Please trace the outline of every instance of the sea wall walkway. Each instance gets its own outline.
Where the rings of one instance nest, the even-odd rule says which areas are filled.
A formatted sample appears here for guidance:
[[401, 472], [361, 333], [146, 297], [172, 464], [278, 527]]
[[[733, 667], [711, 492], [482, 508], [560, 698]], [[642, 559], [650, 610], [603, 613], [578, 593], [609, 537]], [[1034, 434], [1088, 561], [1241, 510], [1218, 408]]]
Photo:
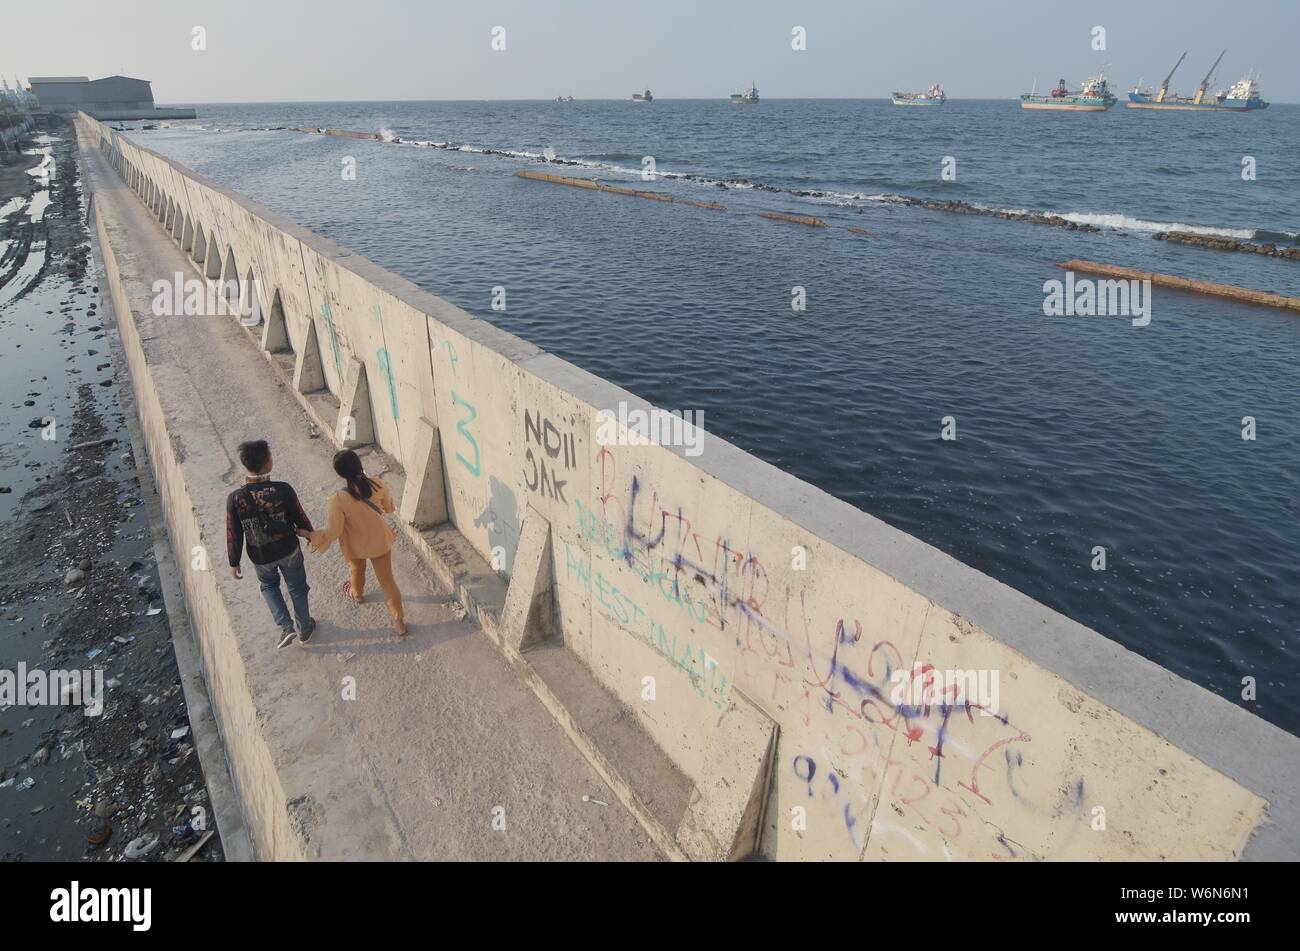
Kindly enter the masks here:
[[[315, 524], [322, 525], [338, 480], [330, 465], [334, 445], [317, 436], [292, 392], [260, 357], [257, 342], [231, 317], [154, 316], [152, 282], [200, 276], [88, 138], [82, 155], [107, 282], [128, 363], [152, 472], [157, 482], [213, 709], [256, 853], [262, 859], [400, 860], [405, 859], [654, 859], [659, 852], [450, 592], [429, 574], [411, 542], [399, 540], [392, 566], [404, 595], [411, 636], [397, 640], [371, 575], [367, 605], [354, 608], [339, 591], [346, 574], [337, 548], [324, 555], [307, 554], [312, 611], [319, 625], [310, 643], [276, 650], [278, 636], [246, 558], [240, 582], [225, 567], [224, 498], [243, 479], [235, 448], [244, 439], [264, 437], [272, 444], [276, 476], [294, 485]], [[366, 468], [403, 490], [390, 458], [376, 451], [366, 453]], [[582, 802], [583, 794], [612, 803], [608, 809]]]
[[[358, 816], [427, 779], [531, 754], [536, 775], [588, 810], [562, 809], [544, 792], [531, 820], [562, 835], [598, 814], [608, 825], [582, 854], [634, 855], [649, 840], [668, 858], [891, 859], [1215, 859], [1300, 857], [1300, 740], [912, 538], [709, 435], [699, 456], [683, 446], [644, 444], [608, 426], [607, 416], [654, 407], [456, 308], [358, 256], [82, 116], [77, 121], [96, 174], [95, 212], [152, 460], [177, 551], [207, 546], [219, 570], [221, 500], [237, 473], [230, 450], [239, 439], [266, 434], [306, 495], [324, 499], [332, 480], [322, 464], [333, 444], [361, 445], [401, 493], [405, 591], [430, 600], [415, 645], [373, 647], [365, 680], [386, 697], [364, 722], [304, 682], [313, 675], [337, 694], [338, 647], [311, 662], [268, 648], [258, 628], [257, 592], [215, 572], [188, 571], [185, 584], [235, 775], [261, 855], [398, 854], [434, 789], [411, 789], [387, 831], [362, 844], [350, 831]], [[180, 270], [256, 296], [263, 322], [250, 332], [233, 316], [164, 319], [149, 312], [151, 282]], [[449, 678], [439, 652], [489, 638], [460, 658], [465, 716], [481, 711], [494, 725], [484, 733], [446, 727], [437, 712]], [[417, 716], [409, 748], [377, 764], [367, 743]], [[610, 807], [580, 802], [597, 775], [610, 788]], [[333, 590], [342, 572], [314, 561], [319, 590]], [[482, 631], [445, 617], [454, 595]], [[562, 769], [553, 742], [558, 730], [572, 742]], [[480, 827], [461, 833], [468, 854]], [[522, 850], [548, 854], [541, 839]], [[937, 676], [946, 692], [923, 690]]]

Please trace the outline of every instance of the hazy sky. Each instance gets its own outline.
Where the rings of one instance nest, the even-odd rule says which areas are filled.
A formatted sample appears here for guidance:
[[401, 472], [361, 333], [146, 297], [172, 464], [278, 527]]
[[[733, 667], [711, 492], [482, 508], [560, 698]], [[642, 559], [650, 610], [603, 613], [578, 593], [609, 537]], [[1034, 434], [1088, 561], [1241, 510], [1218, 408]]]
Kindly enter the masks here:
[[[414, 0], [112, 0], [7, 0], [0, 22], [0, 75], [13, 76], [122, 74], [151, 80], [159, 103], [327, 100], [540, 98], [623, 98], [648, 86], [661, 98], [717, 98], [757, 82], [764, 97], [878, 97], [940, 81], [952, 97], [1009, 98], [1063, 76], [1076, 83], [1105, 64], [1118, 91], [1140, 79], [1157, 84], [1184, 49], [1191, 49], [1172, 86], [1185, 94], [1193, 90], [1222, 48], [1229, 48], [1215, 86], [1226, 86], [1251, 67], [1262, 71], [1266, 97], [1275, 102], [1300, 102], [1300, 0], [1164, 0], [1160, 2], [1031, 0], [748, 0], [653, 0], [641, 3], [591, 0], [418, 2]], [[807, 50], [791, 50], [791, 29], [805, 27]], [[505, 27], [506, 50], [492, 51], [492, 28]], [[1091, 49], [1095, 25], [1106, 28], [1106, 51]], [[206, 51], [192, 50], [192, 29], [206, 29]]]

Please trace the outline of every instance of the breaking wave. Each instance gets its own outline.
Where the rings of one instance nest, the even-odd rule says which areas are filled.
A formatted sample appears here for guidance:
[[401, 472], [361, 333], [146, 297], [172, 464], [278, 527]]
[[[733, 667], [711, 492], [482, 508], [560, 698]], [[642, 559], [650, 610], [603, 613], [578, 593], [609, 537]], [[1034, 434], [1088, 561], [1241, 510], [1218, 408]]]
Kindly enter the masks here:
[[1159, 222], [1130, 217], [1122, 214], [1095, 214], [1075, 212], [1056, 212], [1060, 217], [1078, 224], [1089, 224], [1112, 230], [1137, 231], [1156, 233], [1174, 231], [1240, 240], [1252, 240], [1258, 233], [1252, 229], [1195, 225], [1173, 222]]

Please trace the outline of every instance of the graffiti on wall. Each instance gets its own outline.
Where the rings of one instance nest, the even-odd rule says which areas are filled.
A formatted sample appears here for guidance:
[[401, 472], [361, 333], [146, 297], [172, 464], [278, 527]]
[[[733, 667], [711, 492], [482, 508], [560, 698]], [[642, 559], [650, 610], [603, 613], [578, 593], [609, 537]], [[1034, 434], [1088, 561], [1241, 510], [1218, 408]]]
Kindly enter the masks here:
[[474, 520], [475, 527], [486, 528], [488, 532], [488, 547], [494, 553], [501, 552], [500, 563], [492, 566], [507, 576], [513, 564], [521, 530], [517, 502], [514, 493], [510, 487], [493, 476], [488, 476], [489, 496], [486, 506]]
[[[964, 695], [959, 684], [933, 687], [934, 668], [902, 653], [891, 640], [865, 638], [861, 618], [831, 610], [833, 621], [814, 622], [811, 585], [774, 582], [761, 555], [671, 503], [637, 474], [619, 479], [615, 451], [603, 446], [596, 457], [597, 493], [592, 506], [577, 500], [579, 530], [596, 565], [568, 570], [592, 595], [600, 610], [631, 632], [659, 621], [697, 631], [692, 650], [735, 650], [738, 678], [773, 708], [795, 718], [792, 724], [829, 732], [839, 740], [828, 750], [801, 750], [786, 760], [817, 805], [832, 811], [847, 837], [846, 845], [861, 854], [870, 835], [904, 837], [914, 851], [947, 851], [997, 859], [1042, 857], [1010, 840], [977, 813], [997, 803], [1066, 822], [1070, 829], [1056, 841], [1058, 850], [1086, 825], [1083, 777], [1067, 777], [1054, 802], [1031, 802], [1019, 778], [1033, 758], [1024, 755], [1034, 737], [1006, 711], [987, 709], [978, 697]], [[896, 702], [897, 671], [906, 678], [927, 678], [921, 690], [902, 691], [908, 698], [923, 697], [922, 703]], [[628, 574], [641, 594], [629, 589]]]
[[569, 473], [576, 467], [577, 457], [576, 439], [572, 431], [563, 431], [547, 418], [526, 408], [524, 412], [524, 435], [525, 455], [523, 469], [524, 482], [528, 489], [547, 498], [568, 504], [565, 492]]
[[327, 301], [322, 304], [321, 312], [327, 328], [334, 362], [336, 369], [336, 379], [343, 380], [341, 353], [337, 330], [329, 303]]
[[393, 420], [399, 420], [399, 404], [396, 385], [390, 355], [386, 348], [380, 348], [376, 354], [379, 367], [385, 379], [388, 391]]
[[472, 460], [468, 458], [458, 450], [455, 455], [457, 459], [471, 475], [478, 477], [481, 473], [481, 460], [478, 442], [470, 431], [470, 426], [477, 418], [477, 411], [475, 407], [461, 397], [454, 389], [451, 394], [453, 405], [459, 407], [465, 411], [457, 422], [457, 431], [464, 440], [472, 453]]
[[681, 637], [675, 632], [671, 633], [642, 608], [633, 594], [622, 590], [607, 578], [602, 569], [593, 566], [591, 556], [580, 551], [576, 552], [564, 541], [566, 577], [584, 588], [599, 611], [619, 628], [647, 646], [688, 678], [693, 689], [699, 697], [709, 700], [719, 710], [726, 708], [729, 679], [719, 671], [719, 664], [703, 646], [692, 643], [689, 637]]

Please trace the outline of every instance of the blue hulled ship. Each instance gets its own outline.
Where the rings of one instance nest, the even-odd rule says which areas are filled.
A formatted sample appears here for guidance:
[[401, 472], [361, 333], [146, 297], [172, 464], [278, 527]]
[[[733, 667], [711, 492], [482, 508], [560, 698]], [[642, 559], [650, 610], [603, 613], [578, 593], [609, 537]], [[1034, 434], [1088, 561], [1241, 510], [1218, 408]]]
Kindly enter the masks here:
[[1227, 51], [1222, 51], [1192, 97], [1180, 97], [1168, 91], [1172, 77], [1187, 55], [1183, 54], [1157, 90], [1135, 88], [1130, 92], [1127, 108], [1170, 111], [1196, 111], [1247, 112], [1266, 108], [1269, 104], [1263, 99], [1258, 78], [1249, 74], [1236, 82], [1229, 90], [1212, 95], [1208, 93], [1209, 86], [1220, 62]]

